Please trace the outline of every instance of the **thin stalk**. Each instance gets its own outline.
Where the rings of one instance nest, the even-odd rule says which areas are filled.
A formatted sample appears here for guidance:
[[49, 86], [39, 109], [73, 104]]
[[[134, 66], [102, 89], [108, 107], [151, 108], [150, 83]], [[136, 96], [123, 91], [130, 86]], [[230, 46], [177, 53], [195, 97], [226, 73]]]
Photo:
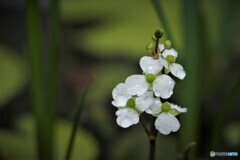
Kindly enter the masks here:
[[45, 111], [46, 106], [45, 103], [44, 88], [43, 90], [44, 84], [44, 78], [42, 71], [43, 67], [42, 60], [41, 40], [40, 35], [41, 30], [40, 26], [40, 14], [38, 6], [38, 1], [36, 0], [27, 0], [26, 6], [27, 26], [29, 54], [30, 71], [31, 79], [31, 93], [34, 113], [36, 126], [36, 131], [38, 154], [39, 159], [42, 159], [51, 158], [52, 154], [51, 150], [49, 147], [49, 136], [47, 128], [47, 121], [45, 117], [46, 112]]
[[[180, 132], [180, 148], [184, 147], [191, 142], [196, 141], [198, 144], [199, 123], [201, 95], [200, 96], [201, 74], [200, 61], [202, 58], [200, 44], [201, 35], [200, 32], [200, 18], [199, 0], [184, 0], [182, 4], [183, 15], [183, 19], [184, 47], [185, 59], [184, 57], [186, 71], [188, 73], [182, 86], [182, 93], [180, 97], [181, 103], [184, 106], [188, 107], [188, 112], [181, 120], [182, 132]], [[197, 151], [196, 149], [193, 150]]]
[[50, 11], [49, 28], [50, 26], [49, 33], [49, 58], [47, 70], [46, 81], [45, 80], [47, 86], [45, 91], [47, 100], [48, 110], [48, 118], [49, 142], [50, 147], [53, 151], [54, 135], [54, 127], [56, 115], [56, 102], [57, 102], [56, 98], [57, 90], [56, 92], [57, 80], [57, 73], [59, 56], [60, 36], [60, 22], [59, 9], [59, 5], [58, 0], [51, 0], [50, 3]]
[[[219, 33], [220, 37], [219, 38], [218, 37], [219, 41], [218, 45], [222, 51], [221, 53], [225, 54], [231, 45], [230, 45], [232, 41], [230, 40], [233, 32], [234, 32], [234, 29], [231, 29], [233, 23], [237, 15], [238, 7], [238, 1], [236, 0], [228, 0], [227, 2], [226, 0], [225, 10], [226, 10], [223, 15], [223, 17], [221, 17], [221, 21], [219, 27], [220, 27], [220, 31]], [[221, 37], [221, 36], [224, 32], [224, 38]], [[216, 53], [218, 53], [217, 51]], [[225, 45], [222, 45], [223, 44]]]
[[174, 41], [172, 36], [171, 33], [170, 29], [169, 24], [167, 21], [166, 17], [164, 13], [162, 5], [160, 1], [161, 0], [151, 0], [153, 6], [157, 14], [159, 20], [163, 26], [164, 29], [169, 39], [171, 39], [172, 43]]
[[154, 160], [155, 158], [156, 142], [156, 139], [150, 139], [150, 147], [149, 156], [149, 160]]
[[151, 127], [149, 130], [148, 128], [145, 124], [142, 118], [140, 116], [140, 122], [144, 129], [148, 137], [149, 141], [149, 146], [150, 144], [149, 151], [149, 160], [153, 160], [155, 159], [156, 143], [157, 136], [158, 132], [155, 128], [154, 123], [156, 118], [153, 118], [152, 122], [151, 123]]
[[239, 75], [236, 81], [230, 90], [224, 102], [222, 107], [220, 108], [220, 112], [213, 129], [211, 140], [211, 148], [215, 150], [218, 145], [219, 141], [219, 134], [220, 136], [222, 126], [224, 126], [224, 122], [227, 118], [227, 117], [232, 109], [233, 109], [233, 103], [234, 99], [236, 96], [240, 88], [240, 77]]
[[150, 144], [149, 159], [149, 160], [153, 160], [155, 159], [156, 145], [156, 141], [158, 132], [155, 127], [154, 124], [156, 119], [157, 118], [153, 117], [151, 125], [149, 140]]
[[81, 117], [82, 109], [83, 109], [87, 94], [89, 85], [88, 85], [83, 92], [81, 98], [79, 106], [77, 108], [76, 114], [74, 118], [74, 122], [72, 128], [72, 130], [68, 146], [65, 157], [66, 160], [69, 160], [71, 158], [71, 154], [73, 149], [75, 136], [76, 134], [79, 123], [79, 121]]

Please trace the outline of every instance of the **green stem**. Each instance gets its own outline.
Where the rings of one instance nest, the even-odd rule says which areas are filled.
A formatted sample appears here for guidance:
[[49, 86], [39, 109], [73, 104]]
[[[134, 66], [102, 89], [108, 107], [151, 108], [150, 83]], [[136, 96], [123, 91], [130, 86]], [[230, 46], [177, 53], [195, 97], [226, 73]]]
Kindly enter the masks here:
[[78, 123], [79, 125], [79, 120], [81, 116], [81, 114], [86, 98], [86, 97], [88, 90], [89, 85], [88, 85], [83, 92], [81, 97], [80, 104], [77, 108], [76, 114], [74, 118], [74, 124], [73, 122], [72, 130], [68, 146], [65, 157], [66, 160], [69, 160], [71, 158], [71, 154], [73, 149], [75, 136], [77, 131]]
[[50, 3], [50, 18], [49, 25], [50, 29], [49, 36], [49, 59], [47, 67], [47, 73], [45, 82], [46, 86], [45, 88], [46, 98], [46, 103], [48, 107], [48, 120], [49, 140], [50, 144], [49, 149], [50, 147], [53, 151], [54, 135], [54, 127], [56, 115], [56, 101], [57, 103], [56, 96], [57, 92], [56, 90], [57, 84], [56, 86], [57, 78], [58, 60], [59, 55], [60, 31], [60, 24], [59, 9], [59, 5], [58, 0], [51, 0]]
[[156, 142], [158, 131], [156, 130], [154, 125], [156, 118], [154, 117], [151, 123], [151, 126], [150, 131], [147, 127], [141, 117], [140, 118], [140, 122], [142, 125], [148, 137], [150, 146], [149, 149], [149, 160], [153, 160], [155, 159], [156, 143]]
[[42, 60], [41, 40], [40, 35], [41, 30], [40, 26], [40, 14], [38, 6], [38, 1], [36, 0], [27, 0], [26, 6], [26, 10], [28, 35], [29, 53], [29, 57], [31, 81], [31, 86], [33, 109], [35, 118], [37, 139], [38, 149], [38, 155], [39, 159], [48, 159], [52, 157], [52, 153], [49, 145], [49, 141], [48, 126], [47, 128], [48, 123], [45, 117], [46, 113], [45, 108], [46, 108], [44, 92], [44, 80], [42, 70], [43, 69]]
[[[182, 148], [191, 142], [195, 140], [198, 144], [199, 122], [201, 96], [200, 93], [201, 92], [200, 87], [201, 83], [201, 70], [200, 65], [201, 67], [200, 61], [202, 58], [200, 44], [200, 21], [199, 0], [184, 0], [182, 4], [183, 16], [184, 41], [185, 65], [186, 70], [188, 74], [183, 82], [181, 98], [181, 105], [188, 107], [188, 113], [182, 118], [181, 116], [181, 124], [183, 132], [180, 132], [180, 148]], [[193, 156], [193, 154], [190, 155]]]

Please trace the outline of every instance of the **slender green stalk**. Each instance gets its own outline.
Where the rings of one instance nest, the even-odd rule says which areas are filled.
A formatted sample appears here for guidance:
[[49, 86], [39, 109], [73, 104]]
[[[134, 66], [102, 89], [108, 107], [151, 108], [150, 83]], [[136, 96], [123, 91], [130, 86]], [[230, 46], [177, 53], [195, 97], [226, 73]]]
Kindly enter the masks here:
[[169, 39], [171, 39], [172, 43], [174, 41], [173, 37], [172, 37], [169, 25], [167, 21], [166, 17], [162, 8], [163, 8], [161, 3], [160, 0], [151, 0], [153, 6], [157, 14], [159, 20], [163, 26], [164, 29]]
[[47, 122], [48, 126], [49, 135], [48, 139], [49, 143], [49, 148], [54, 151], [54, 130], [56, 114], [56, 101], [57, 103], [56, 96], [57, 92], [56, 89], [58, 62], [59, 58], [60, 36], [60, 24], [59, 5], [58, 0], [51, 0], [50, 3], [50, 15], [49, 20], [50, 18], [49, 25], [50, 29], [49, 30], [49, 60], [47, 66], [47, 73], [45, 81], [46, 85], [45, 89], [47, 106], [48, 106], [48, 113], [46, 116], [48, 123]]
[[220, 110], [219, 116], [217, 116], [216, 124], [214, 126], [211, 139], [211, 148], [215, 150], [218, 145], [219, 141], [219, 134], [220, 136], [222, 126], [224, 126], [224, 122], [227, 118], [230, 112], [233, 108], [233, 103], [234, 99], [239, 91], [240, 87], [240, 77], [239, 75], [236, 81], [230, 90]]
[[201, 77], [200, 73], [201, 73], [200, 63], [201, 57], [200, 52], [201, 54], [200, 47], [200, 18], [199, 0], [184, 0], [182, 4], [183, 14], [184, 43], [184, 47], [185, 59], [184, 57], [186, 72], [188, 73], [183, 83], [181, 93], [180, 99], [181, 97], [181, 104], [186, 107], [188, 107], [188, 113], [182, 118], [181, 116], [181, 129], [182, 131], [180, 135], [180, 148], [182, 148], [191, 142], [195, 140], [198, 144], [199, 122], [201, 96], [200, 93]]
[[[235, 30], [231, 29], [233, 22], [237, 15], [238, 5], [238, 1], [236, 0], [228, 0], [225, 8], [226, 10], [221, 18], [221, 22], [219, 26], [220, 28], [219, 36], [221, 36], [217, 39], [219, 39], [218, 48], [219, 46], [222, 51], [223, 52], [219, 52], [225, 54], [227, 50], [228, 50], [231, 45], [228, 45], [232, 43], [231, 38], [232, 34], [234, 31]], [[224, 38], [221, 37], [222, 34], [224, 34]], [[218, 51], [217, 53], [219, 53]]]
[[156, 119], [154, 116], [151, 123], [150, 133], [149, 140], [150, 144], [149, 159], [149, 160], [153, 160], [155, 159], [156, 145], [157, 136], [158, 132], [155, 127], [154, 124]]
[[46, 113], [45, 109], [46, 107], [45, 102], [44, 89], [44, 77], [42, 71], [43, 67], [42, 62], [41, 40], [40, 35], [41, 30], [40, 26], [40, 15], [38, 5], [38, 1], [36, 0], [27, 0], [26, 7], [28, 36], [29, 50], [29, 57], [31, 81], [31, 85], [32, 99], [34, 114], [35, 115], [36, 129], [38, 149], [38, 155], [39, 159], [42, 159], [51, 158], [52, 154], [51, 150], [49, 147], [49, 136], [47, 128], [47, 122], [45, 117]]
[[89, 85], [88, 85], [83, 92], [81, 97], [80, 104], [77, 108], [76, 114], [74, 118], [74, 122], [72, 128], [72, 130], [68, 146], [65, 157], [66, 160], [69, 160], [71, 158], [71, 154], [73, 149], [75, 136], [77, 131], [77, 129], [79, 122], [80, 117], [81, 119], [81, 115], [82, 109], [83, 109], [87, 94]]

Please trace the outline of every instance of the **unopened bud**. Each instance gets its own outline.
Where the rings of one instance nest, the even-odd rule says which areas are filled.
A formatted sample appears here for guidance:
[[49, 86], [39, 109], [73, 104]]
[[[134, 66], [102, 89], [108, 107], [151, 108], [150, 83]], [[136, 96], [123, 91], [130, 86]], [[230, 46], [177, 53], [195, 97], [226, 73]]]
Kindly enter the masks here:
[[164, 44], [165, 49], [169, 49], [167, 50], [171, 49], [171, 41], [170, 40], [166, 40]]

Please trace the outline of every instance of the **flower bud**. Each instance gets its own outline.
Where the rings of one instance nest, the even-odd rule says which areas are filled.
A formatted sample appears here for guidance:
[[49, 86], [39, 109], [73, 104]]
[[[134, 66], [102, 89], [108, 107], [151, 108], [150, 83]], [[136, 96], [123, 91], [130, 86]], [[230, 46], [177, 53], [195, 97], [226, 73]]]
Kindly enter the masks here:
[[169, 49], [167, 50], [171, 49], [171, 41], [170, 40], [166, 40], [164, 44], [165, 49]]
[[149, 43], [149, 45], [148, 43], [146, 47], [147, 51], [152, 50], [153, 50], [154, 46], [154, 44], [153, 43]]
[[168, 102], [164, 102], [161, 107], [162, 111], [164, 112], [168, 112], [171, 108], [169, 103]]
[[154, 34], [154, 36], [158, 39], [162, 37], [164, 32], [161, 28], [160, 30], [157, 30]]
[[146, 77], [146, 81], [151, 84], [152, 82], [153, 84], [153, 82], [156, 78], [157, 77], [153, 74], [147, 74]]

